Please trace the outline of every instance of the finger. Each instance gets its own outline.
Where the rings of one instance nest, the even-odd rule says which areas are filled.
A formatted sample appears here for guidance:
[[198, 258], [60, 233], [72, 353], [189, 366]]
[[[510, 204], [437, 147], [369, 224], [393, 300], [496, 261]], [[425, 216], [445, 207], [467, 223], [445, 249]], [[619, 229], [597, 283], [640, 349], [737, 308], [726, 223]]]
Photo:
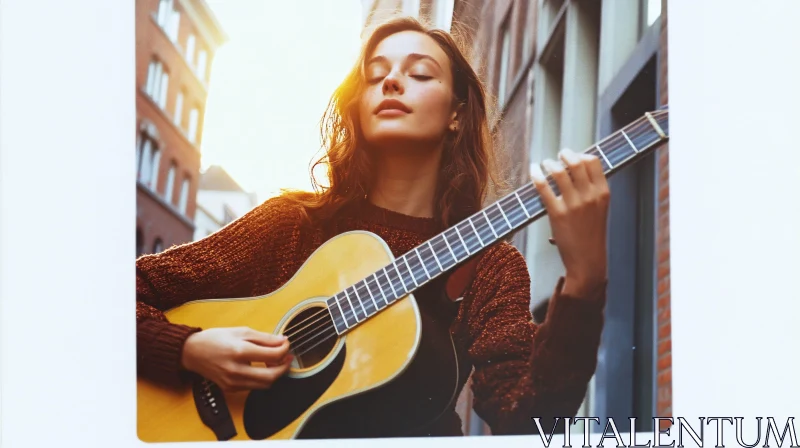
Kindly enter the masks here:
[[559, 153], [559, 157], [567, 167], [570, 175], [578, 193], [585, 193], [591, 185], [587, 168], [588, 161], [569, 149], [564, 149]]
[[280, 362], [289, 352], [289, 343], [285, 341], [282, 345], [275, 347], [271, 346], [267, 347], [247, 342], [242, 351], [241, 361], [253, 362], [272, 363]]
[[590, 182], [595, 185], [599, 185], [607, 183], [606, 176], [604, 172], [602, 163], [598, 157], [587, 154], [581, 154], [580, 157], [585, 163], [587, 176]]
[[243, 366], [239, 373], [241, 380], [237, 382], [237, 386], [252, 389], [259, 389], [268, 388], [284, 374], [288, 371], [290, 364], [281, 364], [283, 365], [269, 367], [249, 366]]
[[255, 344], [268, 347], [271, 346], [280, 346], [284, 344], [289, 340], [285, 335], [279, 335], [268, 333], [260, 332], [249, 328], [245, 335], [246, 340]]
[[550, 212], [560, 209], [561, 205], [560, 200], [556, 197], [545, 176], [538, 164], [531, 164], [530, 169], [530, 174], [534, 184], [538, 191], [546, 209]]
[[267, 364], [269, 366], [277, 366], [285, 364], [289, 364], [294, 360], [294, 356], [292, 351], [290, 349], [287, 354], [282, 358]]
[[544, 167], [555, 181], [559, 189], [564, 202], [568, 205], [574, 203], [577, 195], [577, 192], [573, 183], [568, 173], [563, 165], [551, 159], [548, 159], [543, 162]]

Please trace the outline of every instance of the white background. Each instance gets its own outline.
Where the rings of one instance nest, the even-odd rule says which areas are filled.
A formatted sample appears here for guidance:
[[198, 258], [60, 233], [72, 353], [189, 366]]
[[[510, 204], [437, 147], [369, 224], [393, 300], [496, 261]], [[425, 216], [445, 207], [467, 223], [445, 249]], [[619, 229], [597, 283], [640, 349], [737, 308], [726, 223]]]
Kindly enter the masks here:
[[[134, 1], [1, 0], [0, 5], [0, 251], [2, 447], [125, 447], [142, 445], [135, 437], [134, 205]], [[800, 41], [800, 0], [761, 2], [724, 0], [696, 2], [671, 0], [669, 7], [669, 80], [672, 142], [670, 148], [673, 380], [674, 415], [695, 419], [700, 416], [776, 417], [783, 421], [800, 410], [798, 273], [800, 246]], [[461, 445], [528, 446], [541, 443], [537, 438], [493, 438], [453, 440]], [[405, 440], [387, 440], [382, 445], [404, 446]], [[423, 444], [440, 446], [442, 440], [428, 440]]]

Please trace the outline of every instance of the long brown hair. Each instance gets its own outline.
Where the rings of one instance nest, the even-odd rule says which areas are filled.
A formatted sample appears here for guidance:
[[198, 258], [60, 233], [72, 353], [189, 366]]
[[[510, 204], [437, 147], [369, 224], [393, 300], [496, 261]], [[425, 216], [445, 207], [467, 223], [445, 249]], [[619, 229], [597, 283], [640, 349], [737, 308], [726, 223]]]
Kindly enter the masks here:
[[[458, 131], [446, 141], [441, 161], [440, 174], [435, 193], [435, 209], [439, 214], [434, 217], [442, 227], [447, 227], [480, 210], [485, 202], [495, 197], [507, 187], [499, 174], [496, 161], [497, 147], [489, 122], [487, 94], [482, 83], [452, 36], [445, 31], [429, 28], [415, 18], [403, 17], [390, 20], [375, 28], [363, 45], [357, 62], [333, 94], [320, 123], [323, 154], [311, 167], [311, 175], [316, 193], [296, 192], [285, 192], [285, 196], [302, 205], [316, 219], [325, 220], [347, 205], [363, 199], [369, 192], [372, 185], [374, 173], [369, 152], [365, 151], [357, 113], [359, 96], [365, 85], [363, 71], [366, 59], [383, 39], [393, 34], [404, 31], [418, 31], [434, 39], [447, 55], [451, 63], [454, 91], [454, 101], [460, 106]], [[314, 169], [322, 165], [327, 166], [328, 186], [322, 187], [314, 175]]]

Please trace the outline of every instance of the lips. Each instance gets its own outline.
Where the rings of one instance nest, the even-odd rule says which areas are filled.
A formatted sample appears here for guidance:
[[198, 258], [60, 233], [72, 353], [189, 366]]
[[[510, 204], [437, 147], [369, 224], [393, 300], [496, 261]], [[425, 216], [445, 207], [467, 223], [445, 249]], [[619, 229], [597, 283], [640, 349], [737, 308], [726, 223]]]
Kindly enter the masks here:
[[393, 99], [388, 99], [381, 102], [375, 110], [374, 113], [379, 114], [384, 111], [397, 111], [405, 113], [410, 113], [411, 109], [399, 100]]

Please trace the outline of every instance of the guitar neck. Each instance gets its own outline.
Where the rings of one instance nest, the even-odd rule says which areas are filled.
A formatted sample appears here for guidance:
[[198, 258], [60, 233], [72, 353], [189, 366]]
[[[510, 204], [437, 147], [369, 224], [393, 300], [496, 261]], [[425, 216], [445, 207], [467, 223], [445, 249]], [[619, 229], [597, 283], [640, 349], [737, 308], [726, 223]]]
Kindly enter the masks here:
[[[342, 334], [403, 297], [411, 293], [517, 230], [532, 223], [547, 213], [538, 191], [532, 183], [528, 183], [413, 249], [369, 276], [328, 299], [328, 309], [337, 332]], [[584, 152], [600, 158], [607, 177], [639, 159], [664, 143], [669, 137], [669, 119], [667, 109], [646, 114], [592, 146]], [[556, 195], [561, 193], [551, 176], [546, 179]]]

